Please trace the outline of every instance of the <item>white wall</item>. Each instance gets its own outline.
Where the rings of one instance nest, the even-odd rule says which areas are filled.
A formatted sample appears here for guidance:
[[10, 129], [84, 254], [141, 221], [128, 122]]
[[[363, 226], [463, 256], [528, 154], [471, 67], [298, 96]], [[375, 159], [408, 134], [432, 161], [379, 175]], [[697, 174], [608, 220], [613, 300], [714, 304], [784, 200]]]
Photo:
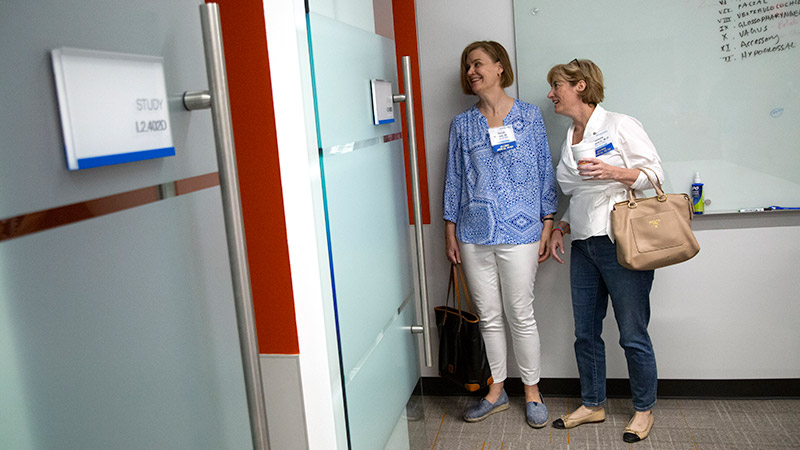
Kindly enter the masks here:
[[[794, 323], [800, 315], [800, 273], [795, 262], [800, 256], [800, 214], [789, 213], [780, 216], [704, 217], [696, 219], [694, 225], [702, 250], [696, 258], [684, 264], [657, 271], [651, 299], [652, 308], [651, 333], [657, 356], [660, 379], [681, 379], [800, 378], [800, 329]], [[424, 229], [431, 308], [444, 302], [449, 264], [445, 257], [441, 199], [450, 119], [476, 102], [476, 98], [460, 93], [459, 58], [464, 46], [475, 40], [496, 40], [505, 46], [515, 61], [513, 2], [488, 2], [477, 0], [417, 1], [417, 18], [420, 56], [422, 101], [425, 131], [432, 223]], [[573, 330], [568, 268], [549, 261], [540, 267], [535, 292], [535, 311], [541, 334], [543, 377], [577, 377], [573, 348]], [[622, 351], [616, 343], [619, 337], [610, 310], [605, 333], [609, 378], [627, 378], [627, 371]], [[546, 124], [548, 133], [564, 137], [566, 121]], [[423, 369], [423, 376], [436, 376], [436, 368]], [[512, 364], [508, 376], [520, 376]], [[516, 85], [506, 91], [516, 97]], [[540, 76], [544, 78], [549, 67], [542, 67]], [[551, 149], [556, 160], [560, 149]], [[539, 104], [542, 109], [553, 108], [548, 104]], [[561, 212], [567, 206], [562, 196]]]

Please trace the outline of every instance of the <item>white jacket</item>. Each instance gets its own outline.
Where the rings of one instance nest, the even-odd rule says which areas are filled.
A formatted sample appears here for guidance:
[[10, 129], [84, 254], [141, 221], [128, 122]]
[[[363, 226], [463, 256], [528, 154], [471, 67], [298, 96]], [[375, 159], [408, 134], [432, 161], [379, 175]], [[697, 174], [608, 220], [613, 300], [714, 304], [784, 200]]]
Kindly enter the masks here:
[[[627, 185], [616, 181], [606, 180], [584, 181], [577, 171], [577, 164], [573, 157], [570, 145], [573, 137], [574, 125], [568, 130], [556, 171], [556, 178], [564, 194], [571, 196], [567, 210], [561, 219], [570, 224], [572, 239], [585, 239], [590, 237], [608, 235], [613, 242], [614, 238], [610, 223], [610, 213], [614, 204], [627, 199]], [[638, 120], [624, 114], [609, 112], [598, 105], [588, 121], [582, 142], [595, 142], [599, 134], [607, 130], [614, 149], [597, 157], [609, 165], [631, 168], [649, 168], [653, 170], [663, 185], [664, 177], [660, 159], [653, 144]], [[643, 195], [642, 190], [652, 188], [646, 176], [641, 172], [633, 187], [638, 197]]]

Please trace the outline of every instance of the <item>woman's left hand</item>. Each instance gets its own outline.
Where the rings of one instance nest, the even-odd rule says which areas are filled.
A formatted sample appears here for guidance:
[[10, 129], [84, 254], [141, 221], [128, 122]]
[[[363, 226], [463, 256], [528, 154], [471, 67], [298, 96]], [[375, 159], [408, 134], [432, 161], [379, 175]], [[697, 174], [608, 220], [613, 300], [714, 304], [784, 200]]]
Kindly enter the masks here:
[[631, 187], [636, 181], [640, 173], [639, 169], [630, 169], [623, 167], [612, 166], [604, 162], [597, 158], [586, 158], [581, 160], [589, 162], [578, 165], [578, 174], [583, 177], [583, 181], [596, 180], [613, 180], [624, 184]]
[[619, 176], [618, 171], [619, 167], [613, 166], [606, 163], [597, 158], [586, 158], [581, 161], [589, 161], [586, 163], [578, 165], [578, 174], [583, 177], [584, 181], [593, 180], [617, 180]]
[[542, 236], [539, 240], [539, 264], [545, 262], [550, 256], [550, 237], [553, 232], [553, 214], [548, 214], [542, 218]]
[[550, 233], [548, 232], [547, 237], [543, 234], [541, 239], [539, 248], [538, 253], [539, 255], [538, 262], [541, 263], [547, 260], [550, 256], [550, 252], [549, 237]]
[[550, 220], [545, 220], [540, 240], [540, 244], [538, 252], [539, 257], [537, 262], [541, 263], [545, 261], [549, 258], [551, 253], [550, 246], [550, 241], [553, 225], [552, 214], [547, 216]]

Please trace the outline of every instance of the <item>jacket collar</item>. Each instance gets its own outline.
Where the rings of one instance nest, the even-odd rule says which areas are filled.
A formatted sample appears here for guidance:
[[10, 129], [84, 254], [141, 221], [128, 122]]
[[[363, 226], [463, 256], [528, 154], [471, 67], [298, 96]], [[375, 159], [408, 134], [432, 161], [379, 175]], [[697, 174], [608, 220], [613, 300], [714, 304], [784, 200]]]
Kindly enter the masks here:
[[606, 118], [608, 114], [606, 110], [601, 106], [597, 105], [588, 122], [587, 121], [586, 129], [584, 133], [584, 137], [594, 135], [602, 130], [606, 122]]
[[[594, 110], [587, 123], [583, 138], [584, 140], [588, 136], [592, 136], [601, 131], [605, 124], [608, 113], [601, 105], [597, 105]], [[574, 124], [569, 126], [567, 143], [571, 143], [574, 131]]]

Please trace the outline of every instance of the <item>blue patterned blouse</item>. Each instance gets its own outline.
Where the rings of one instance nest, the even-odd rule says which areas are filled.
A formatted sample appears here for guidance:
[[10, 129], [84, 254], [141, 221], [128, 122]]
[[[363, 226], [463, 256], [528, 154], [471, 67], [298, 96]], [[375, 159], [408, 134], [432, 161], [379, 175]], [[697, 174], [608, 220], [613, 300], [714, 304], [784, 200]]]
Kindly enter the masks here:
[[503, 124], [512, 125], [517, 142], [517, 148], [494, 153], [490, 141], [487, 120], [475, 106], [456, 116], [451, 123], [444, 195], [444, 219], [456, 224], [456, 236], [461, 242], [484, 245], [533, 243], [541, 239], [542, 226], [541, 218], [557, 211], [557, 194], [553, 167], [542, 116], [538, 107], [516, 99]]

